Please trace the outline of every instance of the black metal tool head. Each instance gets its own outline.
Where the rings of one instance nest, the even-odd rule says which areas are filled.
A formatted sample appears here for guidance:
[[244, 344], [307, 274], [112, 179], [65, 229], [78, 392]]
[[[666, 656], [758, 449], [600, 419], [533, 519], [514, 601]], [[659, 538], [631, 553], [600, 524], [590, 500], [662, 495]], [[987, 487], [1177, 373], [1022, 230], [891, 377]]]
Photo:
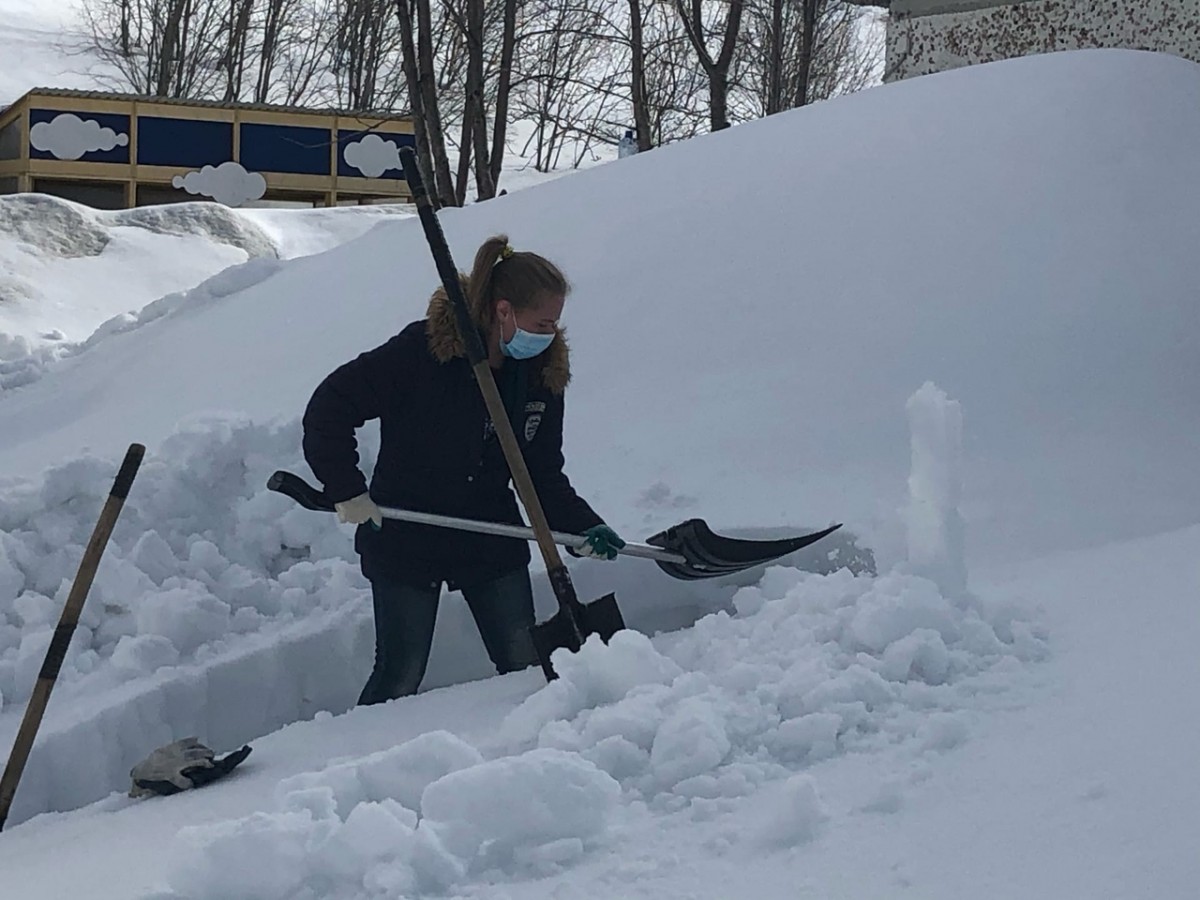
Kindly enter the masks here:
[[796, 537], [772, 540], [751, 540], [726, 537], [714, 533], [703, 519], [690, 519], [647, 538], [647, 543], [683, 556], [685, 563], [657, 562], [661, 569], [672, 577], [683, 580], [699, 580], [733, 574], [771, 562], [818, 541], [840, 528], [840, 523], [817, 532]]
[[557, 677], [552, 667], [551, 658], [554, 651], [561, 648], [577, 653], [581, 646], [579, 635], [585, 641], [591, 634], [597, 634], [606, 644], [615, 633], [626, 627], [613, 592], [587, 604], [575, 604], [570, 607], [562, 607], [549, 619], [532, 627], [530, 632], [541, 666], [548, 681]]

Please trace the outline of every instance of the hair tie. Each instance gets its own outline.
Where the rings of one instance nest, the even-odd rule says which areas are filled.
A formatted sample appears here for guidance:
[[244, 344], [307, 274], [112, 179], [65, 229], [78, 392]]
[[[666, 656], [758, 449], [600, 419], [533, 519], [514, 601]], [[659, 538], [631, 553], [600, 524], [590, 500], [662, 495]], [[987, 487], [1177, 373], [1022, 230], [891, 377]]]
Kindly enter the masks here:
[[512, 257], [515, 251], [511, 245], [506, 244], [500, 252], [500, 260], [506, 260]]

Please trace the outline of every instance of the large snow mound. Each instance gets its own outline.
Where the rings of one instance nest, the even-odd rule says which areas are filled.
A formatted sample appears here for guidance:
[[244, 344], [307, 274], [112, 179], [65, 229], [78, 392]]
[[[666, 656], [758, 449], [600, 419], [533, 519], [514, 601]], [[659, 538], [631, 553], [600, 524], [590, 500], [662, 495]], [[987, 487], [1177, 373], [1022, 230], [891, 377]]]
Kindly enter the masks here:
[[[494, 883], [560, 871], [616, 840], [622, 827], [642, 814], [684, 813], [701, 820], [734, 811], [748, 797], [762, 803], [765, 813], [752, 840], [771, 847], [791, 847], [810, 841], [828, 818], [810, 769], [818, 761], [873, 748], [908, 746], [913, 758], [946, 752], [967, 739], [976, 715], [1027, 663], [1045, 658], [1047, 645], [1037, 626], [969, 595], [949, 600], [929, 581], [915, 576], [855, 577], [845, 570], [827, 576], [774, 566], [759, 584], [737, 592], [735, 615], [720, 612], [702, 619], [691, 629], [652, 640], [634, 631], [619, 632], [606, 647], [593, 637], [577, 655], [561, 651], [553, 659], [559, 677], [511, 712], [494, 738], [476, 747], [446, 732], [430, 732], [396, 747], [286, 779], [278, 785], [275, 810], [182, 830], [168, 872], [173, 897], [200, 900], [233, 896], [254, 900], [289, 897], [354, 898], [436, 894], [480, 877]], [[902, 801], [903, 785], [892, 785], [876, 804], [882, 812]]]
[[[659, 150], [441, 216], [461, 265], [480, 239], [499, 230], [561, 262], [576, 286], [567, 308], [575, 375], [568, 399], [566, 452], [573, 481], [620, 532], [635, 540], [695, 514], [730, 534], [804, 530], [836, 520], [874, 549], [883, 574], [905, 557], [905, 529], [920, 517], [905, 506], [912, 455], [905, 402], [932, 381], [961, 411], [961, 512], [967, 555], [989, 561], [1194, 523], [1200, 485], [1183, 477], [1200, 447], [1197, 370], [1200, 205], [1177, 187], [1198, 179], [1200, 69], [1181, 60], [1104, 51], [1026, 59], [899, 83]], [[325, 253], [293, 260], [257, 259], [228, 269], [183, 299], [116, 320], [81, 349], [0, 398], [0, 694], [0, 743], [13, 733], [39, 657], [120, 456], [132, 439], [151, 447], [101, 569], [12, 819], [92, 801], [125, 783], [129, 766], [165, 737], [201, 733], [223, 750], [308, 715], [349, 708], [370, 664], [370, 607], [346, 529], [264, 490], [275, 467], [303, 473], [298, 416], [324, 373], [421, 314], [436, 277], [418, 222], [391, 220]], [[672, 582], [648, 562], [574, 565], [582, 598], [616, 589], [629, 625], [647, 633], [683, 626], [723, 608], [761, 573], [718, 585]], [[881, 606], [853, 627], [865, 651], [885, 654], [853, 678], [953, 677], [961, 651], [977, 653], [930, 599], [918, 633]], [[490, 674], [469, 617], [456, 598], [443, 604], [429, 686]], [[637, 779], [689, 784], [724, 746], [719, 728], [683, 712], [661, 741], [707, 749], [677, 772], [629, 757]], [[789, 725], [793, 740], [826, 747], [831, 718]], [[95, 750], [79, 779], [54, 777], [89, 734]], [[553, 728], [569, 739], [575, 715], [564, 705]], [[706, 184], [730, 185], [716, 217]], [[369, 469], [377, 435], [365, 429], [365, 464]], [[539, 618], [553, 604], [537, 578]], [[287, 229], [284, 214], [272, 212], [261, 227]]]
[[[1191, 250], [1200, 229], [1200, 205], [1178, 185], [1196, 182], [1200, 69], [1186, 60], [1132, 52], [1093, 51], [1021, 59], [889, 85], [606, 165], [441, 217], [461, 266], [483, 237], [498, 231], [559, 261], [576, 286], [565, 316], [576, 352], [566, 437], [572, 470], [614, 525], [636, 533], [697, 510], [727, 526], [795, 527], [797, 516], [845, 520], [894, 550], [902, 539], [895, 510], [906, 478], [904, 399], [928, 379], [963, 404], [969, 553], [1023, 555], [1190, 524], [1200, 485], [1175, 477], [1200, 448], [1196, 382], [1200, 259]], [[437, 277], [417, 221], [390, 221], [327, 254], [292, 261], [271, 278], [192, 314], [155, 322], [136, 342], [102, 341], [62, 371], [3, 400], [0, 419], [11, 438], [0, 451], [5, 471], [33, 474], [87, 446], [114, 459], [136, 437], [156, 450], [184, 415], [230, 409], [257, 419], [296, 416], [326, 371], [421, 315]], [[718, 215], [709, 197], [724, 191]]]
[[[354, 704], [370, 666], [373, 637], [368, 587], [357, 566], [350, 530], [262, 488], [277, 465], [300, 467], [298, 422], [271, 426], [242, 420], [194, 420], [143, 465], [105, 552], [58, 679], [54, 700], [14, 806], [13, 821], [44, 809], [71, 809], [120, 787], [149, 744], [166, 743], [175, 732], [199, 733], [218, 746], [233, 746], [323, 710], [342, 712]], [[11, 739], [36, 677], [113, 475], [104, 460], [84, 457], [53, 469], [40, 482], [19, 482], [5, 492], [0, 507], [0, 700], [0, 745]], [[727, 605], [738, 584], [756, 579], [755, 572], [698, 587], [668, 580], [654, 591], [646, 591], [647, 563], [625, 559], [598, 572], [578, 566], [576, 583], [584, 597], [616, 588], [629, 626], [649, 631], [686, 625], [704, 613]], [[426, 688], [492, 674], [465, 603], [447, 602], [442, 606]], [[844, 540], [791, 557], [815, 572], [858, 566], [854, 547]], [[555, 605], [547, 584], [534, 586], [539, 616], [548, 616]], [[84, 763], [75, 757], [83, 746], [92, 748]]]
[[[98, 329], [111, 330], [111, 322], [138, 315], [148, 304], [163, 297], [183, 293], [225, 269], [249, 261], [287, 259], [321, 252], [361, 234], [386, 216], [411, 214], [411, 208], [394, 204], [314, 210], [232, 209], [212, 202], [191, 202], [114, 211], [102, 211], [41, 193], [0, 196], [0, 390], [30, 382], [56, 360], [82, 351]], [[286, 216], [287, 228], [280, 228], [281, 215]]]

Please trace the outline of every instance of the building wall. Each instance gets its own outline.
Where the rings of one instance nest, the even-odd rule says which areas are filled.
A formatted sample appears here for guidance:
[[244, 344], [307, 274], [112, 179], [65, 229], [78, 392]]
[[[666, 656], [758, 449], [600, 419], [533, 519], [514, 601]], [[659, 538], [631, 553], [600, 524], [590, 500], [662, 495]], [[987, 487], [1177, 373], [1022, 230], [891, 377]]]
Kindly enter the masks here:
[[1120, 48], [1159, 51], [1200, 62], [1200, 0], [1036, 0], [998, 5], [969, 0], [910, 0], [894, 4], [888, 25], [885, 80], [893, 80], [1007, 58], [1057, 51], [1091, 48]]
[[413, 143], [412, 120], [400, 118], [365, 118], [357, 114], [143, 99], [114, 95], [34, 91], [0, 114], [0, 178], [21, 179], [16, 190], [41, 190], [76, 199], [76, 192], [98, 198], [96, 205], [110, 205], [109, 194], [139, 203], [208, 198], [234, 206], [265, 199], [307, 201], [329, 204], [350, 200], [405, 199], [410, 195], [399, 164], [398, 149]]
[[21, 158], [21, 152], [24, 136], [21, 119], [17, 118], [12, 121], [0, 127], [0, 160], [17, 160]]

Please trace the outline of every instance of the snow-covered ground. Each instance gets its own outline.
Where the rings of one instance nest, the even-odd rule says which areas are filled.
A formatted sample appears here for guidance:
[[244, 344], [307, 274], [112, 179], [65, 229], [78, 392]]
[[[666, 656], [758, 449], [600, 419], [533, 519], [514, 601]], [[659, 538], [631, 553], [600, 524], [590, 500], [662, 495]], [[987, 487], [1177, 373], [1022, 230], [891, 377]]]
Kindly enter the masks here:
[[[327, 214], [273, 211], [254, 222], [277, 252], [237, 263], [195, 289], [113, 322], [77, 350], [48, 359], [0, 395], [0, 748], [9, 745], [96, 514], [129, 441], [150, 447], [102, 566], [0, 845], [0, 871], [24, 898], [594, 897], [1192, 897], [1199, 873], [1200, 788], [1191, 771], [1196, 740], [1200, 487], [1190, 473], [1200, 446], [1198, 201], [1185, 187], [1200, 182], [1200, 67], [1180, 60], [1118, 51], [1039, 57], [914, 79], [659, 150], [442, 216], [461, 267], [482, 238], [499, 230], [560, 262], [576, 286], [565, 312], [574, 354], [566, 443], [572, 480], [620, 532], [634, 540], [695, 514], [725, 533], [791, 532], [842, 520], [846, 536], [786, 564], [719, 583], [677, 583], [641, 560], [572, 564], [581, 596], [616, 590], [632, 632], [556, 662], [562, 677], [548, 687], [535, 669], [493, 679], [460, 598], [444, 600], [426, 693], [381, 707], [350, 709], [371, 661], [370, 602], [345, 529], [264, 489], [276, 467], [308, 474], [299, 451], [299, 413], [325, 372], [419, 316], [437, 279], [417, 221], [392, 217], [316, 256]], [[193, 733], [222, 753], [250, 741], [255, 752], [230, 779], [189, 795], [135, 802], [124, 796], [130, 765], [161, 744]], [[552, 601], [538, 577], [540, 615]]]
[[412, 208], [398, 203], [328, 210], [232, 209], [213, 203], [185, 203], [108, 212], [41, 194], [0, 195], [0, 390], [30, 382], [55, 360], [76, 353], [103, 335], [162, 313], [164, 309], [222, 288], [221, 273], [246, 261], [268, 266], [272, 261], [316, 254], [365, 233], [384, 216], [411, 216]]

